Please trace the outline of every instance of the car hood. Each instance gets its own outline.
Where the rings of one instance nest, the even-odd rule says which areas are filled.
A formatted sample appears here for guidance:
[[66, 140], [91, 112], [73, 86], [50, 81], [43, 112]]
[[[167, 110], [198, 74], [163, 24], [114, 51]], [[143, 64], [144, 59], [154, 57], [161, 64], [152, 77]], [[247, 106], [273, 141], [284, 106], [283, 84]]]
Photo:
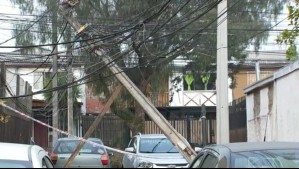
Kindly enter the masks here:
[[177, 153], [156, 153], [154, 154], [142, 153], [140, 157], [139, 156], [139, 161], [143, 161], [150, 162], [154, 164], [186, 164], [188, 163], [184, 157], [181, 154]]

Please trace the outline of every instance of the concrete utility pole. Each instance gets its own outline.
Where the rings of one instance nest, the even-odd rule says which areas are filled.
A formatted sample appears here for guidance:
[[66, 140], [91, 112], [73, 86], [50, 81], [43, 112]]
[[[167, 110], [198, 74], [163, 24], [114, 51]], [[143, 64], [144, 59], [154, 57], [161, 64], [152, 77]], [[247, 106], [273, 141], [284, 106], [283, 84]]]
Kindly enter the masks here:
[[[74, 135], [74, 129], [73, 112], [73, 102], [74, 104], [73, 97], [73, 90], [72, 86], [70, 87], [68, 87], [68, 132], [70, 135]], [[69, 62], [68, 71], [67, 80], [68, 78], [68, 84], [71, 84], [73, 81], [72, 62], [71, 64], [72, 60], [71, 56], [68, 51]]]
[[[74, 110], [73, 106], [74, 102], [73, 97], [73, 90], [72, 86], [70, 87], [68, 87], [68, 129], [69, 137], [71, 137], [70, 135], [74, 135], [74, 122], [73, 118], [74, 118], [73, 112]], [[68, 66], [67, 73], [67, 78], [68, 84], [71, 84], [73, 81], [73, 74], [72, 65], [73, 61], [72, 52], [72, 45], [70, 44], [68, 44], [67, 48]], [[67, 32], [67, 41], [70, 42], [71, 40], [71, 27], [68, 27]]]
[[228, 47], [227, 14], [227, 0], [223, 0], [218, 6], [218, 16], [217, 39], [217, 79], [216, 83], [217, 97], [217, 113], [216, 117], [217, 123], [217, 135], [216, 133], [217, 140], [217, 144], [220, 144], [229, 143], [229, 120], [228, 97]]
[[[59, 128], [59, 118], [58, 120], [59, 114], [59, 110], [58, 95], [58, 91], [56, 90], [52, 92], [53, 97], [52, 98], [52, 103], [53, 107], [52, 114], [52, 126], [55, 128]], [[53, 78], [52, 83], [52, 87], [55, 88], [58, 86], [58, 81], [57, 77], [58, 71], [58, 47], [55, 45], [53, 48], [54, 55], [53, 56], [53, 70], [52, 74]], [[57, 32], [57, 28], [55, 24], [57, 24], [57, 15], [53, 15], [52, 21], [52, 30], [54, 31], [52, 34], [52, 40], [53, 44], [57, 43], [58, 41]], [[54, 147], [58, 139], [58, 132], [54, 130], [52, 130], [52, 147]]]
[[[147, 114], [158, 126], [174, 145], [178, 148], [180, 152], [185, 158], [190, 164], [197, 154], [190, 145], [182, 135], [178, 133], [156, 108], [138, 88], [129, 78], [123, 71], [123, 70], [118, 67], [106, 53], [103, 49], [98, 49], [94, 51], [104, 62], [108, 66], [110, 70], [115, 76], [130, 93], [135, 99], [139, 104], [143, 106], [143, 108]], [[70, 10], [67, 10], [65, 5], [61, 5], [59, 13], [65, 17], [65, 18], [79, 34], [85, 31], [86, 26], [83, 26], [72, 18], [68, 17], [67, 14]], [[69, 2], [74, 2], [78, 0], [69, 0]], [[74, 3], [69, 3], [70, 6], [73, 6]], [[93, 50], [95, 46], [90, 45]], [[92, 35], [94, 32], [87, 32]]]

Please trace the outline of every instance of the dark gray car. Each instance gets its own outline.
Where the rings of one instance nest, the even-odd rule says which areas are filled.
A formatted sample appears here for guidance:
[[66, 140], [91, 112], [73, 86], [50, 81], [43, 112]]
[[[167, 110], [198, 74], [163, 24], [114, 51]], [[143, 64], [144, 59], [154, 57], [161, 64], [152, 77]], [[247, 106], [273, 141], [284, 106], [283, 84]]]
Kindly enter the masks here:
[[261, 142], [251, 143], [247, 142], [245, 143], [233, 143], [222, 145], [211, 145], [204, 147], [201, 151], [189, 166], [189, 168], [299, 168], [299, 143], [295, 142]]
[[[110, 168], [110, 162], [109, 155], [105, 148], [98, 146], [94, 145], [96, 144], [91, 144], [87, 142], [80, 151], [80, 152], [76, 157], [71, 166], [71, 168]], [[60, 140], [59, 138], [51, 156], [52, 160], [55, 165], [55, 168], [63, 168], [67, 161], [74, 151], [80, 142], [78, 139], [74, 138], [61, 138]], [[95, 138], [91, 138], [87, 140], [100, 145], [104, 145], [102, 141], [99, 139]]]

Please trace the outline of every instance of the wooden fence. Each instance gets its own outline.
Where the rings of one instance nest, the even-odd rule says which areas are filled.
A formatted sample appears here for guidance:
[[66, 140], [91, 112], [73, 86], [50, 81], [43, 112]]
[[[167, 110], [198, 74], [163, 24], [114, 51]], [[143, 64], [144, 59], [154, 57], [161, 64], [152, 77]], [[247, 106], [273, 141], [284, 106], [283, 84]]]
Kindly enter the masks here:
[[[130, 131], [128, 127], [124, 121], [115, 115], [113, 114], [107, 114], [99, 124], [94, 132], [91, 137], [99, 138], [103, 141], [105, 145], [113, 147], [115, 147], [123, 149], [127, 146], [129, 141], [130, 141]], [[94, 121], [96, 117], [97, 116], [91, 115], [89, 116], [81, 116], [80, 120], [82, 125], [82, 133], [85, 134], [88, 129]]]
[[[186, 118], [188, 119], [174, 120], [169, 120], [169, 122], [181, 135], [187, 139], [190, 144], [197, 145], [201, 145], [202, 143], [202, 120], [200, 119], [190, 119]], [[216, 128], [216, 120], [207, 120], [208, 130], [208, 143], [215, 143], [215, 136], [214, 136]], [[156, 124], [152, 121], [146, 121], [145, 124], [145, 134], [161, 134], [163, 133]]]

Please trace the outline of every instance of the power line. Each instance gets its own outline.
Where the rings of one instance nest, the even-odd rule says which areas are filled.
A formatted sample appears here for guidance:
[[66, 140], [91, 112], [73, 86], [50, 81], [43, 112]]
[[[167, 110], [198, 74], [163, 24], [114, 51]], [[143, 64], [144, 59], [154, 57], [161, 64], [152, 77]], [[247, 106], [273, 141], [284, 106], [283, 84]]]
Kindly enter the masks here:
[[[11, 38], [0, 43], [0, 45], [2, 45], [11, 40], [16, 38], [17, 37], [21, 35], [25, 32], [27, 31], [32, 27], [39, 21], [43, 18], [41, 16], [39, 19], [27, 27], [28, 28], [24, 30], [18, 33], [18, 34]], [[49, 10], [43, 13], [45, 14], [41, 15], [44, 16], [47, 12], [51, 11]]]
[[[208, 24], [207, 28], [209, 26]], [[196, 35], [197, 35], [197, 34], [196, 33]], [[185, 43], [184, 42], [184, 44], [185, 44]]]

